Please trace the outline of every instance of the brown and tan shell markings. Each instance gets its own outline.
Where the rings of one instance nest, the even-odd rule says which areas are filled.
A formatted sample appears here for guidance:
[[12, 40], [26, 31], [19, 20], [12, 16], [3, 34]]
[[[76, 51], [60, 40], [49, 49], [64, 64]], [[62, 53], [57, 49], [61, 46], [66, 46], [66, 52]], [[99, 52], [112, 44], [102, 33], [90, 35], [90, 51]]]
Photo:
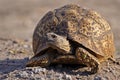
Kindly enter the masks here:
[[36, 28], [34, 32], [33, 39], [33, 50], [35, 54], [35, 55], [39, 53], [42, 49], [44, 47], [46, 47], [46, 39], [45, 37], [47, 33], [52, 32], [53, 32], [61, 36], [64, 36], [73, 41], [77, 42], [77, 43], [82, 45], [93, 52], [94, 54], [99, 60], [101, 62], [108, 58], [112, 58], [114, 55], [115, 48], [114, 45], [113, 33], [112, 33], [110, 25], [108, 23], [100, 14], [93, 10], [83, 8], [77, 5], [69, 4], [71, 5], [66, 5], [60, 8], [56, 9], [52, 11], [50, 11], [41, 19]]

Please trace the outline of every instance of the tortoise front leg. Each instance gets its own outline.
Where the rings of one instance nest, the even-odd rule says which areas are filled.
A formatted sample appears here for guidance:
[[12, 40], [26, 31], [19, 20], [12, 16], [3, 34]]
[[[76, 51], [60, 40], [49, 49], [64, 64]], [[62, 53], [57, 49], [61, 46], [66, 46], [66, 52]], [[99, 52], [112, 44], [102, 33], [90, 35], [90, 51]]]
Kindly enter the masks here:
[[76, 56], [79, 61], [83, 64], [84, 64], [89, 67], [91, 68], [91, 73], [95, 73], [98, 72], [99, 68], [99, 64], [100, 64], [96, 57], [91, 54], [86, 50], [83, 48], [78, 47], [76, 50]]
[[50, 65], [50, 64], [54, 59], [55, 55], [53, 50], [48, 50], [45, 54], [38, 56], [36, 56], [32, 58], [27, 62], [26, 66], [29, 67], [33, 67], [37, 66], [46, 67]]

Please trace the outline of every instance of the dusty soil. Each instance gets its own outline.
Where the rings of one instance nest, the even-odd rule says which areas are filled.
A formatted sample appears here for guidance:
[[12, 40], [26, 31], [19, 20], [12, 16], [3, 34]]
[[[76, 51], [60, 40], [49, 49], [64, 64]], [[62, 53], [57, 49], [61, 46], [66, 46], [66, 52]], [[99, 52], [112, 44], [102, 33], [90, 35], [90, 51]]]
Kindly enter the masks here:
[[[119, 28], [120, 22], [120, 10], [119, 12], [120, 6], [120, 0], [61, 0], [46, 1], [44, 0], [17, 0], [0, 0], [0, 56], [0, 80], [57, 80], [55, 79], [62, 80], [111, 80], [119, 80], [120, 78], [120, 43], [120, 26]], [[102, 14], [108, 21], [110, 24], [114, 33], [116, 49], [116, 53], [115, 53], [118, 63], [116, 64], [110, 61], [104, 62], [101, 71], [96, 74], [91, 74], [88, 72], [86, 72], [87, 68], [85, 67], [78, 69], [78, 66], [60, 65], [56, 65], [45, 68], [37, 67], [31, 68], [26, 68], [25, 65], [29, 58], [33, 56], [31, 41], [32, 39], [32, 35], [35, 27], [38, 22], [43, 15], [50, 10], [52, 10], [69, 3], [75, 3], [80, 5], [84, 7], [91, 8]]]
[[2, 56], [0, 56], [0, 79], [3, 80], [37, 80], [119, 80], [120, 78], [120, 58], [117, 58], [117, 62], [119, 63], [114, 63], [111, 61], [107, 61], [102, 64], [102, 68], [101, 68], [100, 72], [96, 73], [97, 74], [92, 74], [87, 71], [90, 70], [86, 67], [83, 67], [79, 65], [52, 65], [46, 68], [36, 67], [25, 67], [26, 62], [30, 59], [28, 58], [33, 55], [31, 47], [31, 41], [27, 40], [18, 40], [2, 39], [1, 37], [0, 42], [0, 52]]

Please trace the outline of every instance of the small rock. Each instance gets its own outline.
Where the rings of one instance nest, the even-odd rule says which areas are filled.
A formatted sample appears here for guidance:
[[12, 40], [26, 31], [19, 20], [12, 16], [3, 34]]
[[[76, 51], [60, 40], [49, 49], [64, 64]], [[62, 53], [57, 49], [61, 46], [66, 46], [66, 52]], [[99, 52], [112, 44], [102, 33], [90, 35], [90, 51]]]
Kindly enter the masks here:
[[104, 77], [100, 80], [108, 80], [108, 78], [106, 77]]
[[109, 72], [113, 72], [114, 70], [114, 69], [110, 67], [109, 70]]
[[56, 78], [59, 80], [62, 80], [62, 74], [56, 74], [55, 77]]
[[66, 75], [66, 79], [68, 80], [72, 80], [72, 77], [70, 75]]
[[24, 48], [29, 48], [29, 46], [27, 45], [23, 45]]
[[53, 73], [54, 73], [54, 72], [53, 68], [50, 72]]
[[72, 80], [72, 77], [64, 72], [63, 79], [68, 80]]
[[32, 77], [34, 76], [34, 73], [31, 71], [29, 75]]
[[35, 74], [37, 74], [41, 72], [44, 74], [46, 71], [46, 69], [44, 68], [39, 67], [41, 68], [34, 68], [33, 70]]
[[50, 74], [45, 76], [48, 78], [51, 78], [52, 76], [52, 74]]
[[42, 68], [43, 72], [46, 72], [46, 69], [44, 68]]
[[36, 74], [37, 74], [42, 70], [35, 68], [34, 70], [35, 75]]
[[110, 70], [108, 69], [102, 69], [106, 72], [110, 72]]
[[20, 78], [21, 77], [25, 78], [28, 77], [28, 73], [25, 71], [22, 72], [18, 74], [20, 74]]
[[61, 74], [57, 74], [54, 76], [58, 78], [60, 75]]
[[7, 53], [14, 54], [15, 54], [15, 51], [13, 50], [9, 50], [9, 52]]
[[47, 80], [45, 78], [41, 78], [38, 80]]
[[76, 79], [78, 79], [78, 80], [82, 78], [79, 74], [77, 74]]
[[100, 76], [97, 76], [93, 79], [96, 80], [102, 80]]

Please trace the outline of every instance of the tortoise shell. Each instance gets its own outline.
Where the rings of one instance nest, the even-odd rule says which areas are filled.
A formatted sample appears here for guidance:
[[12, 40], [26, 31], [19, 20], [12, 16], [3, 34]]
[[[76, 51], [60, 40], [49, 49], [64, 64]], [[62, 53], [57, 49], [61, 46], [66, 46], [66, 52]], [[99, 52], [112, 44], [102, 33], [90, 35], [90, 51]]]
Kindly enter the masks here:
[[66, 5], [60, 8], [56, 9], [52, 11], [49, 11], [38, 23], [33, 35], [33, 50], [36, 56], [38, 54], [45, 49], [47, 49], [49, 46], [46, 45], [46, 34], [50, 32], [53, 32], [61, 36], [67, 37], [67, 39], [83, 46], [87, 49], [93, 52], [93, 55], [97, 57], [101, 61], [108, 58], [113, 57], [115, 49], [114, 45], [113, 34], [111, 30], [111, 28], [107, 21], [98, 13], [95, 11], [90, 9], [86, 9], [81, 7], [77, 5], [73, 5], [69, 4], [71, 5]]

